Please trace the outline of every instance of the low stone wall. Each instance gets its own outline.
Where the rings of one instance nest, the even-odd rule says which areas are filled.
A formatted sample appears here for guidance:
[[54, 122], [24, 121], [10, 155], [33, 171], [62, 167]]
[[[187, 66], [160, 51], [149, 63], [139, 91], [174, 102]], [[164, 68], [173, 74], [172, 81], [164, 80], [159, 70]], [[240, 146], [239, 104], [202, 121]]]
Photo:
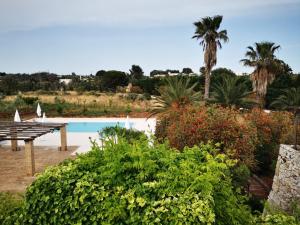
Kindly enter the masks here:
[[281, 145], [280, 148], [275, 174], [273, 181], [272, 189], [269, 195], [268, 200], [270, 207], [273, 208], [283, 210], [289, 212], [291, 208], [293, 202], [298, 202], [300, 205], [300, 150], [295, 150], [292, 146], [286, 145]]

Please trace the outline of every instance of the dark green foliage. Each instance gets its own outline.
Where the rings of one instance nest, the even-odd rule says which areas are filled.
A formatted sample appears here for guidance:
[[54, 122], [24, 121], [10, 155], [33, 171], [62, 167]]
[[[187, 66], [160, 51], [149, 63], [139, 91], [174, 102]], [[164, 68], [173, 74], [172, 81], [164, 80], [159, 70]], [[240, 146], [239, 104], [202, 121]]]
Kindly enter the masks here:
[[275, 160], [275, 164], [277, 160], [277, 157], [274, 157], [274, 155], [276, 156], [278, 155], [279, 143], [278, 145], [275, 141], [270, 143], [265, 143], [261, 145], [258, 145], [256, 149], [256, 153], [255, 158], [258, 163], [258, 167], [256, 171], [256, 173], [263, 174], [261, 175], [266, 175], [273, 174], [273, 173], [275, 170], [274, 158], [276, 158]]
[[214, 83], [212, 86], [212, 97], [210, 100], [210, 102], [219, 104], [226, 107], [243, 107], [248, 108], [254, 105], [256, 103], [251, 99], [249, 97], [251, 93], [252, 95], [252, 91], [248, 88], [247, 83], [247, 81], [236, 76], [233, 76], [225, 75], [221, 77], [219, 81]]
[[141, 79], [144, 75], [144, 73], [141, 67], [137, 65], [132, 65], [131, 69], [130, 70], [130, 75], [132, 79], [137, 79], [135, 80]]
[[97, 72], [95, 76], [97, 77], [101, 77], [107, 72], [105, 70], [101, 70]]
[[1, 78], [0, 83], [0, 89], [3, 94], [7, 95], [16, 94], [18, 89], [18, 83], [14, 82], [17, 80], [12, 76], [5, 76]]
[[44, 90], [48, 91], [53, 90], [59, 90], [60, 86], [59, 79], [56, 74], [53, 74], [45, 72], [40, 72], [42, 73], [28, 74], [7, 74], [0, 79], [0, 89], [4, 94], [8, 95], [17, 94], [19, 90], [20, 91], [24, 92], [29, 91]]
[[225, 68], [221, 68], [223, 67], [212, 70], [211, 74], [211, 78], [213, 82], [216, 81], [218, 81], [221, 77], [226, 76], [233, 77], [237, 76], [232, 70]]
[[264, 207], [264, 200], [263, 200], [260, 198], [254, 196], [250, 196], [247, 202], [247, 205], [249, 205], [251, 209], [252, 213], [256, 213], [256, 215], [259, 211], [259, 213], [263, 213]]
[[[222, 68], [217, 68], [213, 70], [212, 69], [211, 76], [211, 81], [212, 85], [216, 84], [217, 83], [223, 82], [225, 76], [226, 77], [232, 78], [237, 76], [232, 70], [225, 68], [220, 67]], [[204, 74], [203, 76], [203, 80], [202, 84], [204, 85]], [[251, 81], [250, 83], [250, 88], [252, 88]]]
[[293, 87], [297, 87], [300, 86], [300, 85], [297, 85], [296, 78], [295, 78], [291, 75], [287, 74], [277, 75], [276, 77], [272, 83], [268, 87], [266, 97], [266, 107], [274, 108], [273, 107], [269, 105], [282, 94], [283, 94], [283, 90]]
[[189, 74], [193, 73], [193, 70], [190, 68], [183, 68], [182, 71], [183, 74]]
[[165, 145], [158, 145], [150, 146], [148, 141], [136, 141], [132, 144], [120, 139], [117, 144], [110, 142], [105, 144], [105, 150], [100, 150], [96, 145], [92, 151], [71, 161], [67, 161], [61, 165], [46, 170], [27, 190], [24, 209], [18, 220], [23, 224], [160, 224], [212, 224], [225, 225], [239, 224], [244, 225], [251, 224], [252, 217], [248, 208], [242, 203], [243, 199], [232, 189], [229, 173], [229, 168], [233, 163], [222, 154], [217, 154], [217, 150], [208, 144], [200, 147], [188, 148], [182, 153], [177, 152]]
[[243, 164], [236, 166], [232, 171], [233, 181], [233, 185], [236, 187], [246, 187], [248, 183], [248, 181], [250, 177], [251, 173], [249, 169], [245, 164]]
[[295, 111], [300, 105], [300, 87], [298, 88], [290, 88], [282, 91], [282, 94], [273, 101], [270, 105], [272, 107], [279, 109], [283, 109]]
[[100, 84], [101, 90], [106, 91], [116, 91], [117, 86], [126, 86], [128, 83], [128, 78], [125, 72], [117, 71], [111, 70], [113, 71], [107, 71], [101, 76], [100, 80]]
[[33, 105], [34, 104], [38, 101], [38, 97], [26, 97], [22, 96], [22, 98], [25, 103], [25, 104], [29, 105]]
[[158, 78], [156, 78], [144, 77], [144, 78], [137, 80], [133, 81], [133, 85], [141, 87], [145, 94], [146, 93], [147, 93], [151, 95], [155, 95], [159, 94], [157, 90], [159, 86], [163, 84], [163, 83], [162, 79]]

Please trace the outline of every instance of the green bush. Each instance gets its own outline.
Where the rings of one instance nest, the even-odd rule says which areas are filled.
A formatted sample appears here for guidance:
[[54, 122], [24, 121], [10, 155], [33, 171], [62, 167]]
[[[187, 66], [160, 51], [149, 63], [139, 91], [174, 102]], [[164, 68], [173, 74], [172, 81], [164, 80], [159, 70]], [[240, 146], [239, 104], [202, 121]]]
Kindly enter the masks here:
[[101, 136], [106, 137], [112, 137], [117, 136], [121, 138], [123, 138], [130, 142], [143, 138], [146, 138], [146, 136], [143, 132], [136, 130], [123, 128], [119, 126], [114, 126], [116, 127], [107, 127], [103, 129], [100, 133]]
[[278, 214], [263, 216], [258, 218], [254, 223], [254, 224], [269, 225], [299, 225], [299, 222], [296, 221], [295, 217], [279, 213]]
[[54, 100], [55, 104], [56, 110], [59, 115], [62, 115], [65, 107], [65, 102], [64, 100], [57, 97], [56, 96]]
[[233, 178], [233, 185], [236, 187], [246, 187], [248, 183], [248, 181], [251, 175], [251, 173], [249, 169], [245, 164], [240, 164], [242, 165], [239, 165], [232, 170]]
[[74, 161], [69, 160], [60, 165], [46, 170], [43, 174], [39, 176], [27, 190], [23, 211], [19, 216], [19, 221], [12, 221], [12, 224], [96, 224], [211, 224], [224, 225], [241, 224], [246, 225], [252, 222], [250, 211], [243, 203], [243, 198], [233, 190], [230, 177], [230, 168], [234, 163], [223, 154], [218, 154], [217, 150], [210, 145], [203, 145], [199, 147], [185, 148], [182, 153], [169, 148], [166, 144], [157, 144], [151, 145], [145, 140], [136, 141], [131, 144], [120, 138], [117, 145], [111, 142], [106, 143], [103, 152], [95, 145], [90, 153], [77, 157]]
[[8, 221], [15, 219], [15, 215], [18, 215], [18, 210], [21, 208], [23, 201], [21, 196], [17, 194], [13, 194], [8, 192], [0, 192], [0, 224], [13, 224]]
[[100, 80], [100, 89], [104, 91], [110, 91], [115, 92], [118, 85], [119, 86], [124, 86], [128, 85], [128, 77], [125, 72], [117, 71], [111, 70], [113, 71], [105, 71], [103, 75], [99, 78]]
[[21, 95], [17, 95], [17, 96], [14, 101], [13, 103], [12, 101], [12, 105], [15, 107], [19, 108], [24, 106], [25, 105], [27, 104], [25, 102]]

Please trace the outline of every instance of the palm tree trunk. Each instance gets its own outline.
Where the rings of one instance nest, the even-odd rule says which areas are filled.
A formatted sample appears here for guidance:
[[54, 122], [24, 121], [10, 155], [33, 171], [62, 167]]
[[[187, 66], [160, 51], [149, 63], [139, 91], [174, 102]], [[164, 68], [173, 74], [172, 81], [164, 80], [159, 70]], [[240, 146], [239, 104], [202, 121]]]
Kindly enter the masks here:
[[205, 73], [205, 87], [204, 98], [205, 100], [209, 99], [209, 95], [210, 83], [210, 70], [206, 68]]
[[265, 98], [264, 97], [259, 95], [260, 94], [256, 94], [256, 102], [257, 102], [260, 109], [264, 109], [265, 105]]

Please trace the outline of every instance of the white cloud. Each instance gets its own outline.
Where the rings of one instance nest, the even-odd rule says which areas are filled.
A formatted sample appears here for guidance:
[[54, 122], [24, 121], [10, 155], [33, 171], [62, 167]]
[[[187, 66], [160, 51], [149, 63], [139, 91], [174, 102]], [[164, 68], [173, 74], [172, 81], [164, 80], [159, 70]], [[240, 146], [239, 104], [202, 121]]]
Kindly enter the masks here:
[[212, 14], [225, 14], [229, 16], [239, 15], [250, 10], [254, 10], [258, 7], [264, 7], [281, 4], [296, 3], [300, 3], [300, 0], [240, 0], [141, 0], [61, 0], [0, 0], [0, 31], [4, 31], [21, 29], [34, 29], [40, 27], [59, 25], [73, 25], [90, 23], [111, 26], [145, 26], [161, 24], [174, 24]]

